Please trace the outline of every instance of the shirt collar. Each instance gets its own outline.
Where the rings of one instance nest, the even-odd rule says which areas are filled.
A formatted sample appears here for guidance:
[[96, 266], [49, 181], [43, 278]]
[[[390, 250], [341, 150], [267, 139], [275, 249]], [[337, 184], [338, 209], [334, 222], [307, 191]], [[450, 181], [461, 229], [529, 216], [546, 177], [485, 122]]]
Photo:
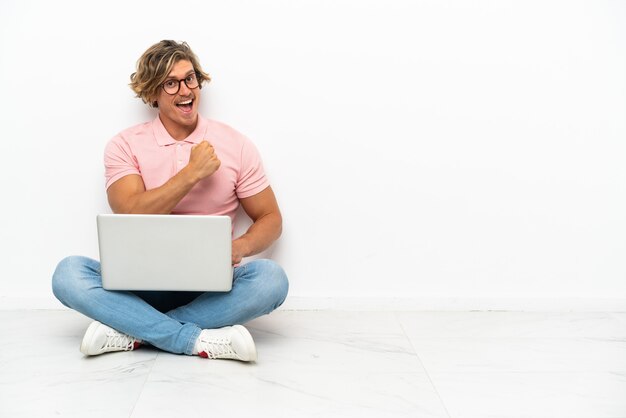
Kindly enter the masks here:
[[200, 143], [204, 138], [207, 125], [207, 120], [198, 114], [198, 121], [195, 130], [186, 138], [180, 141], [175, 140], [168, 132], [162, 122], [159, 116], [157, 115], [152, 124], [154, 136], [158, 145], [161, 146], [166, 146], [183, 142], [194, 144]]

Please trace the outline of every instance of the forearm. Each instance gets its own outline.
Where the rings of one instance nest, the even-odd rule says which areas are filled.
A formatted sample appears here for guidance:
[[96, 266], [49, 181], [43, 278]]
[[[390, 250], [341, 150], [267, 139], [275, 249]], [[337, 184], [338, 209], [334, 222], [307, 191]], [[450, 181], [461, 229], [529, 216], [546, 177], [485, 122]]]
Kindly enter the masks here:
[[115, 213], [169, 214], [200, 180], [209, 177], [218, 170], [221, 163], [217, 157], [213, 147], [205, 140], [192, 147], [188, 164], [174, 176], [161, 186], [147, 191], [144, 182], [139, 175], [126, 176], [111, 185], [107, 191], [110, 206]]
[[266, 249], [275, 241], [279, 238], [282, 232], [282, 218], [280, 212], [272, 212], [256, 220], [250, 227], [245, 234], [238, 238], [233, 243], [233, 247], [237, 249], [242, 257], [246, 257], [258, 254]]
[[153, 189], [136, 193], [130, 196], [124, 204], [112, 208], [115, 213], [144, 214], [169, 214], [176, 206], [189, 192], [198, 181], [188, 170], [184, 169], [177, 174], [160, 187]]

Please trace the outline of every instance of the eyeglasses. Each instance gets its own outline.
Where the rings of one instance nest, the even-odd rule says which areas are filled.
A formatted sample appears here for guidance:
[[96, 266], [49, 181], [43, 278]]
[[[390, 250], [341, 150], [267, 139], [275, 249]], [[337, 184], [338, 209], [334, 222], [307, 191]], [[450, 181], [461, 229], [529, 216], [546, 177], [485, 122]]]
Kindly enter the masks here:
[[180, 83], [184, 82], [189, 89], [193, 89], [198, 88], [199, 84], [196, 73], [193, 73], [186, 76], [185, 78], [177, 80], [175, 79], [171, 79], [164, 82], [161, 86], [167, 94], [172, 95], [177, 94], [180, 89]]

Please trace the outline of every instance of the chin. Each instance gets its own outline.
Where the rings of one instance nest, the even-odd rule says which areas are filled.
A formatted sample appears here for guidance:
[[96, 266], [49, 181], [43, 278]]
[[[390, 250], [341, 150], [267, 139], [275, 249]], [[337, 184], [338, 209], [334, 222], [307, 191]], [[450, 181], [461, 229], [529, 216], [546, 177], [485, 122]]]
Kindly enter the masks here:
[[197, 113], [194, 114], [189, 116], [186, 116], [181, 119], [181, 123], [185, 124], [186, 125], [192, 125], [196, 123], [197, 119]]

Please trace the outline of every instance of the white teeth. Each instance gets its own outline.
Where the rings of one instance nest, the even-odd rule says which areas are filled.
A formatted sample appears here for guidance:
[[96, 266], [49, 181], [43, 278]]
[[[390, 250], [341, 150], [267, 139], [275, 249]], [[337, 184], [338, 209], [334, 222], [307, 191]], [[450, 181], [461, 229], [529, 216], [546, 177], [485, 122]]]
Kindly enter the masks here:
[[186, 104], [190, 104], [192, 102], [191, 98], [190, 100], [183, 102], [178, 103], [178, 105]]

